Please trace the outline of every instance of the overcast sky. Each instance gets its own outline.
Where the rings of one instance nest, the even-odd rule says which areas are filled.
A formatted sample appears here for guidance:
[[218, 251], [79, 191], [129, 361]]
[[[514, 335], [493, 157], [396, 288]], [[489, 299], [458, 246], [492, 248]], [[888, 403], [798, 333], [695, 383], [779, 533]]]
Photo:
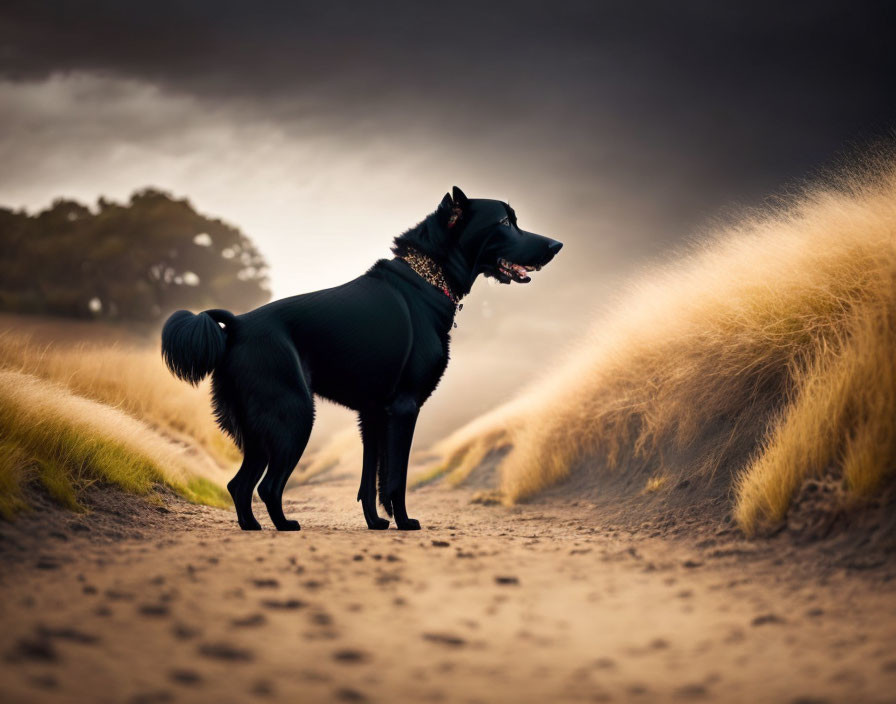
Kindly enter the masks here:
[[896, 18], [887, 3], [765, 2], [379, 2], [375, 3], [83, 2], [2, 2], [0, 9], [0, 205], [38, 208], [63, 195], [94, 203], [99, 194], [123, 200], [135, 189], [152, 185], [189, 198], [201, 211], [235, 223], [257, 242], [271, 264], [273, 291], [278, 297], [344, 282], [387, 254], [390, 238], [425, 216], [454, 183], [471, 195], [510, 199], [524, 227], [564, 240], [566, 249], [529, 287], [491, 287], [480, 281], [461, 314], [439, 422], [446, 425], [488, 406], [552, 362], [618, 284], [648, 262], [661, 261], [686, 238], [733, 209], [756, 204], [871, 141], [888, 137], [896, 124]]

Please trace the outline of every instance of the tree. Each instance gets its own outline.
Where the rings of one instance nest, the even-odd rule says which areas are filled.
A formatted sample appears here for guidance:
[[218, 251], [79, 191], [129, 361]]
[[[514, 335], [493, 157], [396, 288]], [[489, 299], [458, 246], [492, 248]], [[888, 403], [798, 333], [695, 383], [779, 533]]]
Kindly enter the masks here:
[[49, 209], [33, 214], [0, 208], [0, 308], [7, 311], [146, 321], [156, 320], [177, 308], [202, 309], [216, 306], [242, 312], [270, 300], [266, 262], [251, 240], [235, 227], [197, 213], [186, 199], [179, 200], [155, 188], [134, 192], [127, 204], [119, 204], [100, 198], [95, 212], [72, 200], [56, 200]]

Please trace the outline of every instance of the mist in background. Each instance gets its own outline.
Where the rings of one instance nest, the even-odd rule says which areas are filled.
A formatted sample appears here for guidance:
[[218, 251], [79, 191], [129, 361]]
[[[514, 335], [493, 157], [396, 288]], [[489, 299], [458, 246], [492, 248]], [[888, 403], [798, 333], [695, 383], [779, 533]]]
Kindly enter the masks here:
[[[870, 142], [890, 137], [896, 118], [894, 12], [882, 3], [657, 3], [455, 3], [437, 6], [398, 2], [367, 4], [167, 2], [3, 3], [0, 23], [0, 206], [42, 208], [61, 195], [92, 203], [101, 195], [122, 201], [144, 185], [162, 188], [241, 228], [267, 257], [275, 298], [336, 285], [363, 273], [378, 257], [389, 256], [390, 239], [425, 217], [455, 183], [470, 196], [510, 200], [523, 227], [564, 241], [563, 253], [527, 286], [495, 286], [478, 282], [457, 320], [448, 372], [419, 422], [418, 444], [425, 444], [500, 401], [554, 365], [624, 281], [646, 266], [663, 260], [712, 221], [798, 185], [799, 180]], [[321, 420], [326, 429], [350, 422], [348, 413], [327, 407]]]

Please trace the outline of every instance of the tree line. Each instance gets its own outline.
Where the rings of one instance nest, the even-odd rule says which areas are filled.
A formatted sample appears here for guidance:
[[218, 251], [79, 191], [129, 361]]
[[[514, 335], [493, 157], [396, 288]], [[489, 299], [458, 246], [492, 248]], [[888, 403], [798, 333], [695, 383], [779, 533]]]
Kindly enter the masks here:
[[177, 199], [162, 191], [149, 188], [135, 192], [127, 203], [121, 204], [100, 198], [94, 210], [73, 200], [57, 199], [49, 208], [33, 214], [0, 207], [0, 309], [10, 312], [140, 321], [154, 321], [179, 308], [198, 310], [215, 307], [244, 311], [270, 300], [266, 261], [250, 239], [237, 228], [222, 221], [198, 213], [186, 199]]

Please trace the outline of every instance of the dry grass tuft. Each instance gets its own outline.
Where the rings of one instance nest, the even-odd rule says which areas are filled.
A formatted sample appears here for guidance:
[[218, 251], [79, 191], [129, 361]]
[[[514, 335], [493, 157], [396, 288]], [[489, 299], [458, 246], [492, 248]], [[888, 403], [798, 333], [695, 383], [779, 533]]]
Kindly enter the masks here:
[[504, 404], [496, 409], [477, 418], [463, 426], [422, 453], [423, 457], [417, 460], [418, 469], [410, 478], [411, 487], [421, 486], [444, 477], [450, 486], [459, 486], [489, 455], [508, 451], [513, 445], [513, 427], [519, 424], [529, 407], [529, 397], [524, 397]]
[[61, 505], [80, 510], [79, 493], [98, 480], [138, 494], [147, 494], [155, 484], [165, 484], [191, 500], [214, 505], [227, 505], [223, 489], [208, 478], [213, 469], [187, 449], [164, 438], [140, 421], [110, 406], [75, 395], [59, 385], [19, 372], [0, 369], [0, 429], [2, 433], [0, 452], [0, 513], [6, 519], [27, 506], [21, 488], [35, 478]]
[[[216, 425], [210, 408], [208, 380], [195, 389], [174, 378], [164, 366], [158, 349], [123, 343], [106, 344], [60, 341], [41, 344], [32, 342], [28, 333], [0, 332], [0, 369], [14, 370], [60, 384], [75, 394], [112, 406], [156, 429], [176, 441], [199, 445], [224, 465], [229, 466], [240, 458], [238, 450]], [[65, 324], [60, 324], [63, 335]]]
[[640, 279], [612, 314], [599, 321], [575, 357], [528, 394], [450, 437], [439, 449], [450, 465], [464, 468], [497, 444], [511, 442], [514, 447], [501, 466], [501, 490], [509, 502], [523, 499], [574, 473], [592, 474], [596, 486], [607, 472], [639, 472], [643, 475], [733, 481], [736, 518], [748, 533], [783, 518], [801, 481], [826, 473], [841, 474], [853, 497], [873, 495], [896, 469], [896, 168], [882, 157], [859, 174], [814, 188], [776, 208], [752, 216], [709, 237], [674, 264]]
[[665, 476], [653, 476], [653, 477], [648, 478], [642, 493], [651, 493], [659, 491], [667, 485], [669, 478]]
[[736, 518], [745, 529], [752, 531], [764, 521], [773, 521], [783, 517], [792, 497], [805, 478], [834, 470], [843, 476], [848, 493], [857, 498], [873, 496], [896, 469], [896, 309], [896, 272], [894, 268], [888, 295], [882, 288], [880, 304], [857, 310], [839, 339], [795, 371], [793, 398], [777, 419], [761, 451], [737, 480]]

